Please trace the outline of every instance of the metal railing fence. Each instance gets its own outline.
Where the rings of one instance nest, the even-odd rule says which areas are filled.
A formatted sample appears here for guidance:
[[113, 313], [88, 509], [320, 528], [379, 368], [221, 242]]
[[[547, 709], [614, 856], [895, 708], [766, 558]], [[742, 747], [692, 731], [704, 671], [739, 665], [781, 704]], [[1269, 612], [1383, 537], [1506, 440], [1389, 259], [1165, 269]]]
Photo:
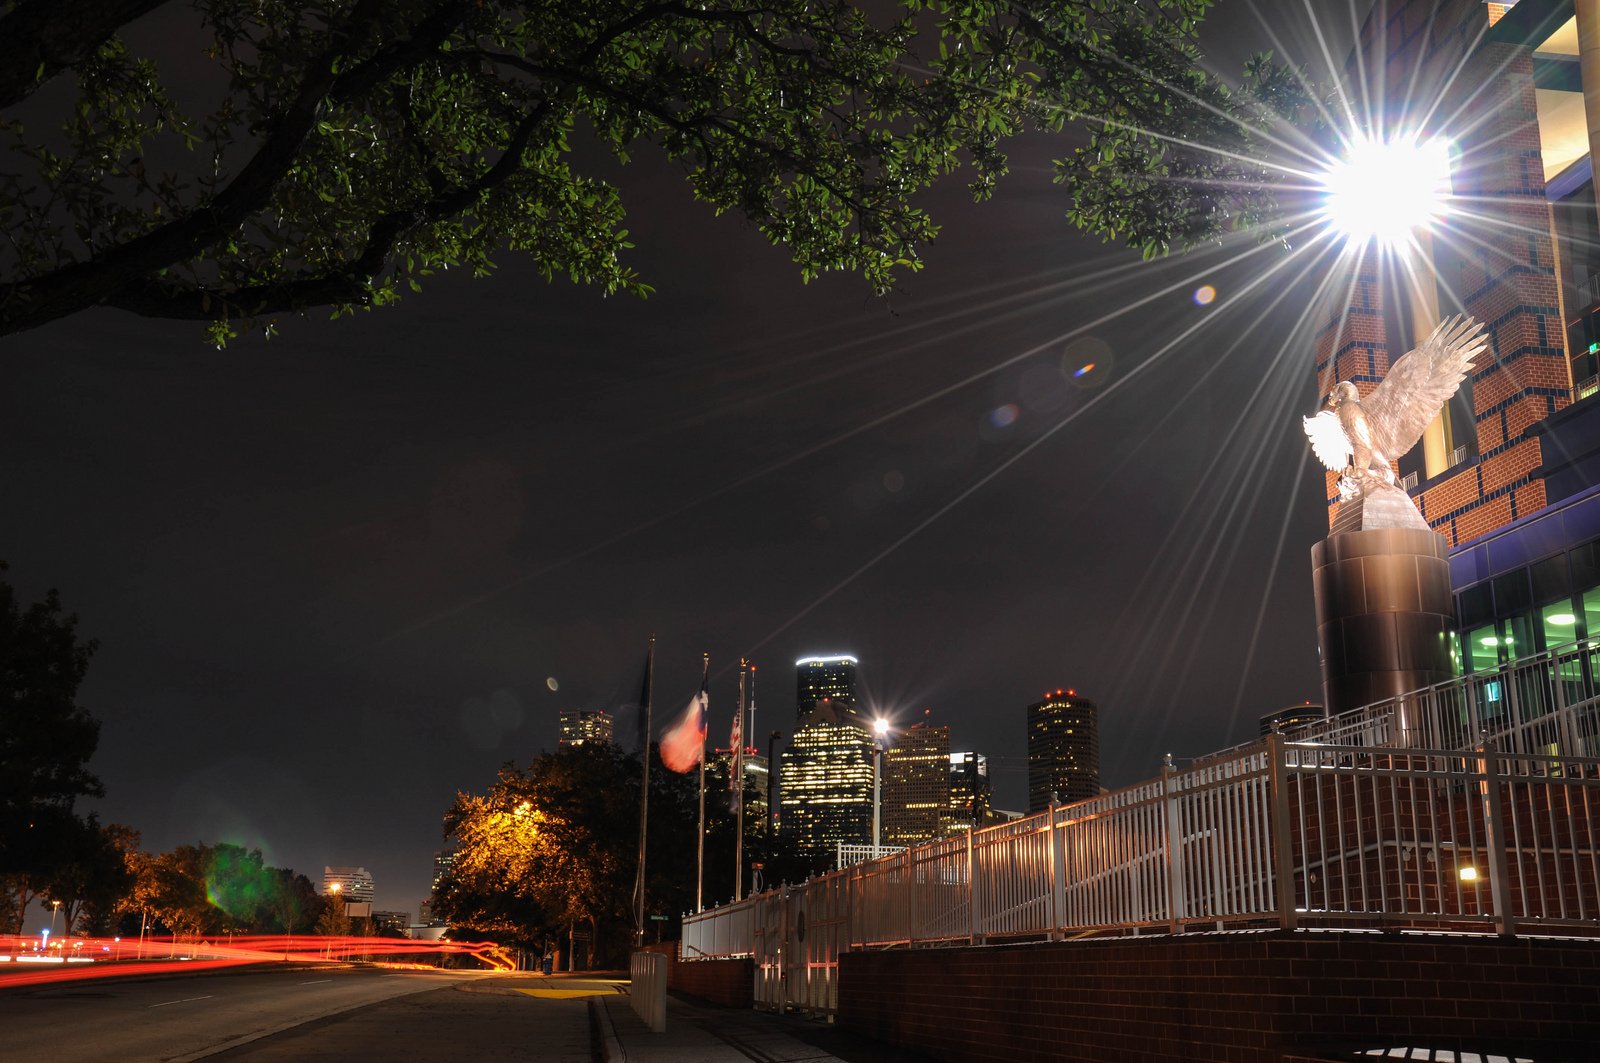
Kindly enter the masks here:
[[684, 919], [683, 958], [753, 956], [758, 1006], [831, 1012], [837, 1005], [838, 956], [849, 949], [944, 945], [1102, 933], [1180, 932], [1193, 926], [1391, 926], [1600, 933], [1600, 783], [1592, 650], [1574, 647], [1296, 729], [1180, 768], [1168, 763], [1159, 777], [1095, 798], [852, 866]]

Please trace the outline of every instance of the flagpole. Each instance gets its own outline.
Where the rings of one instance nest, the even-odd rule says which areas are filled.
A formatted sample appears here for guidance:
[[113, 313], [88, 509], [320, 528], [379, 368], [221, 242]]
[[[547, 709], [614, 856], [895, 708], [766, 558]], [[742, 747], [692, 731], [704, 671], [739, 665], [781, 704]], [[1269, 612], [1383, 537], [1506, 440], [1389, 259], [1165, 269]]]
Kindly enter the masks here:
[[[705, 823], [705, 710], [703, 702], [701, 712], [701, 739], [699, 753], [699, 787], [696, 904], [696, 913], [703, 912], [703, 886]], [[709, 653], [704, 653], [703, 658], [703, 679], [702, 690], [705, 690], [709, 672]]]
[[653, 694], [652, 688], [655, 639], [653, 634], [649, 638], [641, 710], [644, 714], [643, 739], [641, 744], [642, 776], [639, 827], [639, 845], [635, 894], [636, 946], [643, 947], [645, 931], [647, 831], [652, 722], [651, 718]]
[[748, 662], [741, 657], [739, 676], [739, 692], [735, 732], [737, 736], [730, 766], [730, 771], [736, 810], [735, 855], [735, 889], [733, 897], [735, 902], [742, 900], [743, 866], [742, 849], [744, 810], [742, 782], [744, 737], [743, 722], [746, 703], [747, 672]]

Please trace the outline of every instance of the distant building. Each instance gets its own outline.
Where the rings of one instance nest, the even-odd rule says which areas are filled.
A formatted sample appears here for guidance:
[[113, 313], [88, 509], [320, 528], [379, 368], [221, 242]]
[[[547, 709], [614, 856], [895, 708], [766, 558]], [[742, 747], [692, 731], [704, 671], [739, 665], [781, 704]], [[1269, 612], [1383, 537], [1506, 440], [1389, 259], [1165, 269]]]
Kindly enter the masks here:
[[881, 839], [883, 844], [908, 847], [932, 841], [941, 836], [950, 801], [950, 731], [948, 726], [932, 726], [924, 721], [898, 733], [882, 754]]
[[1094, 702], [1069, 690], [1058, 690], [1026, 708], [1026, 715], [1030, 812], [1044, 811], [1055, 800], [1066, 803], [1092, 798], [1100, 793], [1098, 711]]
[[[748, 799], [745, 809], [746, 831], [754, 831], [769, 813], [769, 768], [767, 758], [755, 752], [753, 747], [746, 746], [744, 761], [745, 783], [744, 789]], [[712, 784], [709, 777], [715, 776], [719, 781], [717, 785], [727, 789], [732, 768], [732, 750], [718, 747], [710, 753], [707, 761], [708, 789]]]
[[797, 719], [802, 719], [822, 702], [830, 702], [839, 708], [854, 714], [859, 708], [858, 659], [848, 655], [806, 657], [796, 661]]
[[431, 883], [431, 890], [437, 890], [444, 875], [452, 866], [456, 858], [456, 853], [448, 851], [440, 851], [434, 853], [433, 862], [433, 871]]
[[872, 738], [862, 718], [829, 697], [819, 701], [800, 721], [788, 750], [781, 755], [780, 810], [782, 833], [792, 850], [812, 856], [832, 853], [838, 844], [868, 844], [871, 840], [872, 773]]
[[764, 824], [770, 813], [770, 777], [769, 762], [766, 756], [746, 750], [745, 761], [746, 792], [748, 796], [748, 803], [745, 812], [747, 825], [751, 823]]
[[603, 710], [565, 710], [560, 713], [558, 727], [558, 746], [581, 746], [587, 743], [600, 744], [613, 743], [614, 718]]
[[1259, 723], [1259, 735], [1264, 736], [1269, 734], [1276, 728], [1286, 732], [1300, 725], [1320, 721], [1326, 718], [1324, 706], [1307, 701], [1301, 704], [1289, 706], [1261, 716]]
[[372, 917], [375, 933], [392, 933], [404, 936], [408, 933], [411, 923], [411, 913], [396, 911], [373, 911]]
[[374, 893], [374, 881], [372, 875], [363, 867], [341, 866], [325, 866], [322, 887], [322, 894], [337, 893], [345, 898], [347, 904], [371, 903]]
[[992, 791], [988, 771], [987, 756], [969, 751], [950, 754], [948, 775], [949, 783], [949, 800], [945, 831], [948, 835], [987, 825], [992, 800]]

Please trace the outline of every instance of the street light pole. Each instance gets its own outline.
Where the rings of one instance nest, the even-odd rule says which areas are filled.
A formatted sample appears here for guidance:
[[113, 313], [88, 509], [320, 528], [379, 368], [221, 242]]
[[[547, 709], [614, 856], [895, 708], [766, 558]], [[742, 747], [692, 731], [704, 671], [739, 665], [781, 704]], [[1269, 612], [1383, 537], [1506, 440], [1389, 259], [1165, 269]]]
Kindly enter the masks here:
[[874, 859], [879, 855], [880, 843], [881, 809], [881, 765], [884, 739], [888, 732], [888, 721], [882, 718], [874, 720], [873, 761], [873, 824], [872, 841]]

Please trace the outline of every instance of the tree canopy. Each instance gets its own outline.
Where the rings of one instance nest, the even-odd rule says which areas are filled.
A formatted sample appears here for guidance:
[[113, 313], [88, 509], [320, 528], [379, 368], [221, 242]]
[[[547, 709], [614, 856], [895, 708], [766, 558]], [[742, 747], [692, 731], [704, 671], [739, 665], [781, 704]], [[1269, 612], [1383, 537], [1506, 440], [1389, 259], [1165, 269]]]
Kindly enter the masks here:
[[[540, 756], [524, 769], [506, 766], [484, 794], [460, 793], [443, 820], [456, 857], [434, 893], [433, 908], [457, 932], [516, 946], [534, 946], [567, 936], [570, 927], [581, 927], [589, 936], [594, 956], [620, 958], [633, 931], [632, 894], [637, 864], [640, 761], [610, 745], [585, 743]], [[666, 771], [656, 757], [652, 766], [647, 863], [647, 913], [666, 916], [663, 933], [671, 933], [680, 914], [694, 908], [698, 811], [696, 777]], [[728, 809], [726, 778], [708, 770], [704, 898], [707, 904], [731, 898], [734, 870], [734, 820]], [[747, 817], [743, 872], [747, 883], [750, 865], [767, 859], [759, 822]]]
[[[23, 608], [10, 584], [0, 577], [0, 880], [20, 922], [28, 901], [94, 847], [98, 826], [79, 819], [73, 809], [78, 798], [103, 796], [103, 786], [87, 765], [98, 744], [99, 724], [75, 699], [96, 644], [78, 637], [76, 616], [64, 614], [58, 593], [52, 589], [42, 601]], [[1, 577], [7, 567], [0, 561]]]
[[[1272, 217], [1271, 172], [1244, 160], [1260, 156], [1261, 130], [1303, 104], [1296, 80], [1266, 61], [1251, 65], [1239, 92], [1202, 71], [1192, 37], [1211, 0], [1036, 4], [1010, 0], [903, 0], [866, 9], [844, 0], [589, 0], [319, 0], [0, 0], [0, 215], [0, 336], [97, 306], [207, 323], [217, 343], [276, 314], [330, 306], [336, 314], [392, 302], [442, 268], [489, 272], [502, 248], [525, 255], [546, 278], [561, 274], [612, 293], [650, 291], [624, 257], [629, 244], [621, 197], [596, 164], [653, 146], [679, 162], [695, 195], [717, 212], [738, 212], [791, 253], [806, 278], [827, 270], [856, 271], [880, 292], [921, 262], [921, 250], [939, 231], [916, 197], [940, 177], [965, 168], [973, 196], [985, 198], [1006, 170], [1005, 139], [1081, 119], [1088, 133], [1058, 165], [1071, 222], [1154, 255]], [[140, 54], [130, 42], [155, 23], [172, 54]]]

